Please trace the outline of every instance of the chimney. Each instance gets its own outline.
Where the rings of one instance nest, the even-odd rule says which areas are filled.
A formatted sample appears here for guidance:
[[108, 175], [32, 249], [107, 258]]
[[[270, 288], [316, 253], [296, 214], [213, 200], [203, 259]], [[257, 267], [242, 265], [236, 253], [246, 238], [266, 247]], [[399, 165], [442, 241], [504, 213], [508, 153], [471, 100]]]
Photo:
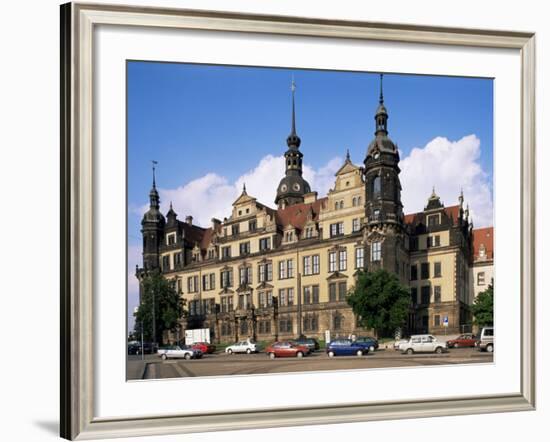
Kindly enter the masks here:
[[213, 230], [217, 231], [221, 225], [221, 221], [220, 220], [216, 218], [212, 218], [211, 221]]
[[193, 217], [189, 215], [187, 216], [186, 217], [186, 222], [188, 225], [192, 225], [193, 223]]

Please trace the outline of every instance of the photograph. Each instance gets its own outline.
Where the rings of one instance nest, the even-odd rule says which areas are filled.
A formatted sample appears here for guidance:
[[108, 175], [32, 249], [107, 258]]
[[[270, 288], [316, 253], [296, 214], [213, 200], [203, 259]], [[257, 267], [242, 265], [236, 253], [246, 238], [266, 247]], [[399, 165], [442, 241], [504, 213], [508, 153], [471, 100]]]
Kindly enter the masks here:
[[127, 346], [126, 379], [133, 380], [396, 368], [494, 363], [494, 217], [493, 158], [494, 78], [203, 64], [126, 60], [127, 245], [127, 319]]

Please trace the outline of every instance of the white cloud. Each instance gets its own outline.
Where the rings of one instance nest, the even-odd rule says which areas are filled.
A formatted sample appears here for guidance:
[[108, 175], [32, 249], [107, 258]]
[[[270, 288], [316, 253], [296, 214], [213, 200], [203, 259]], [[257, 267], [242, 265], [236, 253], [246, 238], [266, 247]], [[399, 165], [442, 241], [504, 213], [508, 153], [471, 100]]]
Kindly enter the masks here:
[[437, 137], [432, 140], [423, 148], [413, 148], [409, 155], [400, 162], [402, 187], [403, 187], [402, 197], [405, 213], [413, 213], [423, 210], [432, 191], [433, 185], [445, 206], [457, 205], [461, 187], [464, 191], [465, 203], [469, 203], [471, 216], [476, 227], [489, 226], [493, 225], [493, 211], [492, 188], [488, 174], [484, 172], [479, 162], [480, 156], [480, 140], [474, 135], [468, 135], [457, 141], [451, 141], [443, 137]]
[[[179, 219], [183, 219], [188, 215], [192, 215], [196, 224], [209, 227], [211, 218], [215, 217], [222, 220], [231, 215], [231, 205], [241, 193], [244, 182], [246, 185], [247, 193], [265, 205], [273, 207], [277, 188], [280, 180], [284, 175], [285, 164], [283, 156], [266, 155], [255, 168], [243, 174], [232, 183], [225, 177], [211, 173], [187, 183], [175, 189], [159, 189], [162, 205], [161, 211], [165, 214], [171, 200]], [[339, 158], [333, 158], [323, 167], [316, 169], [308, 165], [304, 165], [304, 178], [309, 182], [312, 189], [318, 191], [320, 197], [325, 195], [334, 183], [335, 178], [334, 174], [344, 162]], [[137, 210], [140, 216], [149, 208], [146, 203]]]

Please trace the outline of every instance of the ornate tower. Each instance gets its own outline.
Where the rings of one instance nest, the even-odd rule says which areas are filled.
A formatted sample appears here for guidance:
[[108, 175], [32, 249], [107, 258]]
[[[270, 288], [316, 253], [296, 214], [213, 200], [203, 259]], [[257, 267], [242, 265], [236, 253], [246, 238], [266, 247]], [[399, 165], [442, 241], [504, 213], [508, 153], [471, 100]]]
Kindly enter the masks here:
[[295, 90], [296, 88], [294, 80], [292, 80], [292, 119], [291, 132], [287, 139], [288, 150], [284, 153], [285, 159], [285, 169], [286, 167], [285, 177], [281, 180], [277, 189], [277, 195], [275, 201], [279, 208], [294, 204], [301, 203], [304, 201], [304, 195], [311, 192], [310, 186], [302, 176], [302, 163], [303, 155], [299, 149], [301, 141], [296, 132], [295, 117]]
[[375, 116], [375, 137], [369, 146], [364, 163], [365, 186], [366, 190], [365, 207], [366, 222], [365, 236], [368, 260], [370, 269], [382, 268], [398, 274], [404, 281], [408, 264], [408, 256], [406, 248], [406, 233], [403, 221], [403, 206], [401, 200], [401, 186], [399, 178], [400, 170], [398, 164], [400, 160], [397, 145], [389, 138], [387, 129], [388, 113], [384, 103], [382, 84], [383, 78], [380, 74], [380, 94], [379, 103]]
[[144, 215], [141, 222], [142, 226], [143, 248], [143, 267], [145, 271], [159, 268], [159, 248], [162, 240], [165, 223], [165, 219], [160, 210], [160, 200], [158, 192], [156, 188], [155, 169], [156, 161], [153, 161], [153, 181], [152, 188], [149, 195], [150, 201], [150, 205], [149, 209]]

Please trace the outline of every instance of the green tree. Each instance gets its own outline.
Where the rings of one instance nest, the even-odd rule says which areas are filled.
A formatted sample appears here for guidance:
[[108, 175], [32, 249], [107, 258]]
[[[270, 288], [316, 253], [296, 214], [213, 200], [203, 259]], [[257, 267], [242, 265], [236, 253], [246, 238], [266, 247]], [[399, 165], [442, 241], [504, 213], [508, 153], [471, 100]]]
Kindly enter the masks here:
[[396, 329], [405, 325], [409, 312], [411, 297], [409, 288], [401, 284], [397, 276], [384, 270], [379, 270], [372, 272], [361, 272], [358, 276], [357, 283], [348, 295], [347, 301], [354, 313], [358, 316], [360, 325], [375, 330], [378, 336], [392, 336]]
[[472, 313], [474, 317], [474, 323], [480, 326], [493, 326], [493, 310], [494, 300], [493, 287], [492, 282], [485, 291], [479, 293], [476, 298], [471, 308]]
[[[177, 292], [173, 282], [166, 279], [158, 272], [152, 272], [143, 279], [142, 284], [141, 302], [136, 313], [135, 322], [135, 334], [139, 336], [143, 327], [144, 339], [151, 341], [155, 339], [161, 344], [163, 343], [163, 332], [167, 330], [175, 331], [178, 321], [182, 318], [185, 313], [184, 308], [184, 301]], [[153, 326], [156, 330], [156, 335], [153, 331]]]

